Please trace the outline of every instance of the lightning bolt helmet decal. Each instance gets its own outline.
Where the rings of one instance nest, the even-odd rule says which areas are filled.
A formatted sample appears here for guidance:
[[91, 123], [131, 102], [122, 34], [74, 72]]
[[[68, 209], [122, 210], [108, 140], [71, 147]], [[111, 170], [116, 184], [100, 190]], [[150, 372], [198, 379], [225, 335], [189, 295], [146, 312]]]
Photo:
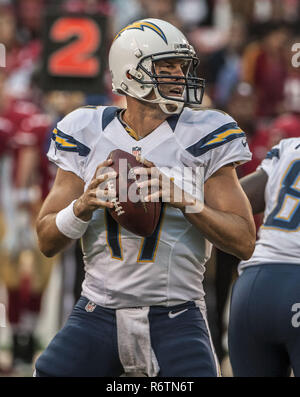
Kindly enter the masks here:
[[137, 21], [127, 26], [120, 31], [115, 38], [114, 41], [125, 31], [127, 30], [136, 29], [144, 31], [145, 28], [147, 28], [151, 29], [155, 32], [163, 39], [166, 44], [168, 44], [167, 38], [161, 28], [155, 24], [151, 22], [147, 21]]

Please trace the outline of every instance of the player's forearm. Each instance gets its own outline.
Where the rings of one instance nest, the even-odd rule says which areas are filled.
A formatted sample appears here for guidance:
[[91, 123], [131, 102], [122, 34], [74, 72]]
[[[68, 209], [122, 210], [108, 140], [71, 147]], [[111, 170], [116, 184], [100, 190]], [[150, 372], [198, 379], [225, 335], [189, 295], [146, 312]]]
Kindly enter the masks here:
[[246, 219], [236, 214], [219, 211], [211, 208], [206, 205], [200, 213], [184, 213], [185, 217], [195, 226], [199, 229], [204, 236], [218, 248], [239, 258], [245, 260], [250, 258], [254, 250], [255, 244], [255, 229], [254, 224]]
[[41, 251], [45, 256], [50, 257], [54, 256], [65, 248], [72, 240], [61, 233], [58, 229], [56, 225], [56, 214], [49, 214], [40, 219], [37, 221], [36, 228], [38, 237], [39, 247]]

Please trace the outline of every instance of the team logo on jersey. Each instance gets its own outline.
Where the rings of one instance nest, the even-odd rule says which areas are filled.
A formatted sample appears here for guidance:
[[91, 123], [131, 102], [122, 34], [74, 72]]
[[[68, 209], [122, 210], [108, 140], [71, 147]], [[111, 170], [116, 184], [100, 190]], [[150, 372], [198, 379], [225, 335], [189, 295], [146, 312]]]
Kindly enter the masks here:
[[238, 126], [235, 122], [234, 122], [223, 125], [203, 138], [199, 141], [188, 148], [187, 149], [188, 152], [197, 157], [205, 153], [210, 150], [220, 146], [238, 138], [245, 138], [245, 134]]
[[237, 135], [240, 136], [241, 133], [243, 133], [241, 129], [239, 128], [235, 129], [229, 129], [223, 132], [218, 132], [213, 134], [213, 139], [212, 139], [207, 142], [206, 141], [206, 146], [212, 145], [214, 144], [226, 142], [228, 139]]
[[76, 140], [71, 136], [64, 133], [57, 128], [54, 128], [51, 139], [55, 142], [55, 145], [57, 149], [65, 151], [76, 152], [81, 156], [86, 156], [89, 154], [90, 150], [88, 147]]
[[93, 312], [95, 309], [97, 305], [93, 302], [91, 301], [89, 301], [85, 307], [85, 310], [88, 312]]
[[74, 148], [75, 150], [76, 146], [77, 148], [76, 143], [71, 142], [68, 138], [60, 136], [59, 133], [59, 131], [56, 127], [53, 131], [52, 139], [57, 143], [66, 148]]
[[166, 44], [168, 44], [167, 39], [165, 35], [161, 29], [158, 26], [151, 22], [145, 21], [139, 21], [129, 25], [121, 30], [117, 35], [114, 40], [116, 40], [123, 32], [127, 30], [136, 29], [144, 31], [145, 27], [146, 28], [153, 30], [156, 33], [164, 40]]
[[132, 154], [135, 156], [140, 156], [141, 154], [142, 148], [137, 146], [133, 147], [132, 148]]

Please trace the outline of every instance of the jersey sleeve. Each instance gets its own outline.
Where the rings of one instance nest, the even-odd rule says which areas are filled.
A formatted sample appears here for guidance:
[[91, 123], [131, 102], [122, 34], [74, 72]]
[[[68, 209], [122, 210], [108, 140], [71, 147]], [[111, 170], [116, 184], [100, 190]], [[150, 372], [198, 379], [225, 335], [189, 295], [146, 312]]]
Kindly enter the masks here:
[[206, 180], [222, 167], [226, 165], [231, 164], [236, 167], [246, 162], [251, 160], [252, 155], [249, 149], [245, 135], [244, 135], [243, 139], [240, 138], [229, 142], [218, 148], [212, 151], [209, 161], [209, 166], [205, 176], [205, 180]]
[[205, 164], [205, 172], [204, 179], [206, 180], [211, 176], [219, 169], [224, 166], [230, 164], [237, 166], [252, 159], [252, 155], [249, 149], [245, 133], [238, 125], [232, 117], [225, 113], [214, 110], [209, 110], [205, 115], [199, 127], [208, 131], [200, 140], [190, 147], [187, 150], [196, 157], [203, 159]]
[[48, 158], [60, 168], [66, 171], [72, 172], [84, 180], [84, 174], [86, 161], [91, 150], [88, 141], [89, 134], [87, 130], [89, 125], [92, 121], [93, 113], [83, 108], [80, 108], [68, 114], [65, 118], [58, 122], [56, 127], [52, 131], [50, 148], [47, 154]]
[[279, 144], [275, 146], [267, 153], [266, 157], [257, 168], [257, 170], [260, 170], [261, 169], [269, 176], [272, 169], [278, 161], [280, 157], [280, 144]]

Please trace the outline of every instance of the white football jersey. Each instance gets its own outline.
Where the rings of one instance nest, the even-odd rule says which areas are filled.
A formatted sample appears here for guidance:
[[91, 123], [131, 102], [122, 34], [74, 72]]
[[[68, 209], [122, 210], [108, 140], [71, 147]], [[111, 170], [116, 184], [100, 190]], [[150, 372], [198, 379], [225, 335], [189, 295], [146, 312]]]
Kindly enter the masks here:
[[[164, 205], [158, 225], [152, 236], [143, 238], [129, 232], [116, 223], [105, 209], [96, 210], [82, 241], [86, 274], [82, 294], [94, 302], [104, 307], [117, 308], [157, 305], [175, 305], [191, 300], [202, 300], [204, 296], [202, 283], [205, 266], [211, 252], [211, 245], [193, 225], [187, 221], [179, 209]], [[85, 107], [76, 110], [65, 117], [54, 130], [48, 158], [64, 170], [72, 172], [82, 178], [87, 188], [98, 165], [106, 159], [112, 150], [119, 149], [132, 153], [138, 149], [143, 157], [151, 161], [158, 167], [181, 167], [183, 161], [195, 167], [202, 165], [204, 169], [204, 179], [206, 180], [224, 165], [232, 163], [237, 164], [250, 160], [251, 156], [244, 133], [229, 115], [213, 110], [205, 110], [197, 111], [187, 108], [178, 116], [171, 116], [150, 134], [138, 141], [133, 138], [126, 132], [117, 115], [119, 109], [112, 107]]]
[[263, 170], [268, 174], [268, 179], [265, 190], [265, 202], [266, 204], [263, 223], [259, 231], [254, 253], [250, 259], [246, 261], [242, 261], [239, 266], [239, 272], [246, 267], [263, 263], [270, 262], [296, 263], [300, 264], [300, 138], [290, 138], [283, 140], [271, 150], [258, 168]]

